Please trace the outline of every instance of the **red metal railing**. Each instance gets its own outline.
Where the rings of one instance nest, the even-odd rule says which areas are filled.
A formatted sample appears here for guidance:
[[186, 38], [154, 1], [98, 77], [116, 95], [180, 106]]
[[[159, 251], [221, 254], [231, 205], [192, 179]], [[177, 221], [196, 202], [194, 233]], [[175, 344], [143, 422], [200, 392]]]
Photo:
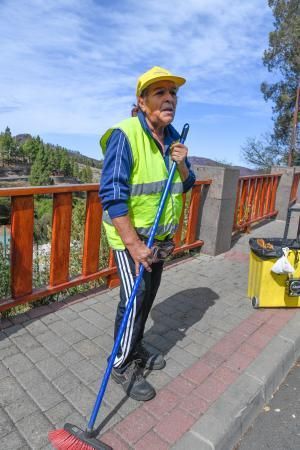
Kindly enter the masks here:
[[244, 230], [251, 224], [275, 216], [278, 212], [275, 208], [276, 194], [281, 174], [274, 174], [270, 175], [264, 175], [240, 177], [238, 182], [233, 231]]
[[[11, 197], [11, 242], [10, 249], [11, 271], [11, 294], [12, 298], [0, 300], [0, 311], [22, 304], [36, 300], [75, 286], [104, 277], [108, 280], [109, 287], [116, 284], [116, 269], [112, 255], [110, 254], [108, 266], [99, 270], [99, 255], [101, 239], [102, 208], [98, 198], [99, 184], [87, 184], [83, 185], [65, 185], [61, 186], [0, 189], [0, 197]], [[33, 285], [33, 245], [34, 223], [34, 196], [43, 194], [52, 195], [53, 201], [49, 284], [36, 289]], [[76, 192], [86, 193], [86, 213], [85, 218], [83, 251], [81, 273], [73, 277], [69, 277], [72, 210], [72, 194]], [[182, 214], [179, 229], [175, 237], [176, 247], [175, 253], [202, 246], [204, 242], [196, 239], [196, 232], [199, 215], [199, 206], [202, 189], [210, 185], [211, 180], [197, 181], [191, 192], [191, 197], [187, 218]]]
[[300, 178], [300, 172], [294, 174], [293, 180], [290, 197], [289, 204], [290, 205], [291, 205], [297, 201], [297, 197], [298, 189]]

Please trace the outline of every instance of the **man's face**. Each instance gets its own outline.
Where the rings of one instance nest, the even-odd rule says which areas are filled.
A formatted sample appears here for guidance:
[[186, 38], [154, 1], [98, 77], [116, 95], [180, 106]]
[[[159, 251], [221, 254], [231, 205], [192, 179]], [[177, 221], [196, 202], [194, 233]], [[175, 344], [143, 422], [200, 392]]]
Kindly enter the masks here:
[[173, 121], [175, 114], [177, 102], [177, 87], [172, 81], [159, 81], [152, 84], [146, 89], [146, 93], [144, 97], [139, 97], [138, 101], [141, 108], [150, 122], [154, 125], [157, 126], [165, 127]]

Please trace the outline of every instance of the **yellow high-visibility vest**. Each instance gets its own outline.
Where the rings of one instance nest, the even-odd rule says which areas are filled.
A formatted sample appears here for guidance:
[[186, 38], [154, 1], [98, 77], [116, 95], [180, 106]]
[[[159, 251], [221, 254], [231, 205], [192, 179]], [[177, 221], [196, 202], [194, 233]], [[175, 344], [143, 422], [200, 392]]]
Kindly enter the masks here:
[[[132, 223], [138, 234], [148, 237], [156, 215], [162, 193], [168, 177], [168, 171], [162, 155], [153, 138], [145, 132], [138, 118], [139, 117], [132, 117], [121, 122], [111, 128], [104, 134], [100, 140], [100, 145], [105, 155], [108, 140], [114, 129], [121, 129], [126, 136], [131, 148], [133, 159], [133, 165], [129, 181], [130, 189], [130, 194], [128, 202], [128, 213]], [[177, 230], [182, 209], [182, 202], [183, 182], [177, 169], [174, 176], [170, 195], [168, 196], [165, 207], [160, 220], [155, 239], [163, 240], [168, 236], [173, 236]], [[103, 220], [109, 244], [114, 249], [120, 250], [125, 248], [125, 247], [107, 212], [108, 211], [104, 211]]]

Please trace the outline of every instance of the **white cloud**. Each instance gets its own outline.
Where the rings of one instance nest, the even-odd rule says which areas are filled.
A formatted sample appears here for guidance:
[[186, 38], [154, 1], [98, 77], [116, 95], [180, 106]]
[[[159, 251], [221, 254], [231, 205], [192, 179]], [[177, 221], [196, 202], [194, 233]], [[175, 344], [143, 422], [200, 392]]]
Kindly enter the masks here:
[[184, 0], [165, 0], [160, 2], [133, 0], [108, 2], [87, 0], [22, 0], [8, 0], [0, 2], [0, 51], [3, 64], [0, 73], [1, 102], [0, 107], [0, 129], [9, 124], [16, 132], [26, 131], [34, 133], [93, 133], [103, 131], [108, 126], [127, 115], [134, 100], [134, 91], [137, 75], [154, 65], [162, 65], [187, 77], [189, 82], [184, 89], [181, 96], [184, 103], [206, 103], [246, 107], [251, 111], [259, 109], [263, 103], [257, 85], [266, 75], [260, 63], [262, 52], [266, 46], [270, 20], [270, 12], [263, 0]]

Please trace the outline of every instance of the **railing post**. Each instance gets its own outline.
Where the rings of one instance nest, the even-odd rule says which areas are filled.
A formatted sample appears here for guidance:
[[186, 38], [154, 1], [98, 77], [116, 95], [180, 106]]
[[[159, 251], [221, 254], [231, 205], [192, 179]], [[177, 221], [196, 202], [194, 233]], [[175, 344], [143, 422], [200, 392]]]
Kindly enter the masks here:
[[287, 210], [289, 206], [289, 202], [293, 181], [295, 171], [295, 167], [285, 167], [275, 166], [271, 168], [271, 173], [274, 174], [278, 173], [282, 173], [282, 176], [280, 178], [276, 197], [275, 208], [278, 212], [277, 219], [280, 220], [286, 220]]
[[203, 254], [216, 255], [228, 251], [231, 246], [232, 232], [234, 217], [239, 173], [239, 169], [228, 167], [206, 166], [193, 166], [197, 179], [212, 179], [212, 183], [207, 191], [203, 189], [201, 206], [199, 210], [199, 221], [197, 239], [202, 239], [204, 242], [202, 249]]

